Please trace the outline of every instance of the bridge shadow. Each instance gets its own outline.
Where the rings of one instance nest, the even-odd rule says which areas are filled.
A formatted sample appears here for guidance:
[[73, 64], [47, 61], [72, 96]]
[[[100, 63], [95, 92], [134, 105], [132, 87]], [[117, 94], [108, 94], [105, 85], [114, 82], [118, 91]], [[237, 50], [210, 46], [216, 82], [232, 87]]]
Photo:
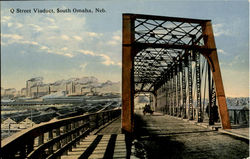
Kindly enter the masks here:
[[134, 152], [132, 152], [132, 156], [133, 156], [144, 159], [142, 158], [155, 159], [153, 158], [162, 159], [170, 158], [169, 159], [175, 158], [182, 159], [183, 157], [182, 152], [184, 149], [184, 144], [180, 142], [171, 139], [171, 136], [160, 135], [155, 132], [157, 131], [151, 131], [147, 129], [146, 130], [147, 122], [143, 120], [141, 116], [137, 115], [135, 117], [135, 139], [133, 143]]
[[234, 129], [248, 128], [249, 128], [249, 125], [248, 124], [240, 125], [235, 125], [231, 124], [231, 128]]

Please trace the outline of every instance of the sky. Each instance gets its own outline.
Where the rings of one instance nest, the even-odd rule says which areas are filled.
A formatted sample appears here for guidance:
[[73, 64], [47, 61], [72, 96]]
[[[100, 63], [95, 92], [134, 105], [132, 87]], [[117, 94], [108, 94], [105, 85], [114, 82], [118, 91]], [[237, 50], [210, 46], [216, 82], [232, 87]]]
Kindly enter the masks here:
[[[181, 0], [177, 1], [149, 0], [128, 0], [124, 1], [118, 0], [95, 0], [91, 1], [29, 1], [1, 2], [1, 87], [5, 88], [13, 88], [20, 89], [25, 87], [25, 81], [31, 78], [41, 76], [44, 78], [44, 83], [53, 82], [57, 80], [66, 79], [73, 77], [94, 76], [98, 78], [101, 83], [107, 80], [115, 81], [121, 81], [122, 39], [122, 13], [129, 13], [148, 14], [179, 17], [205, 19], [211, 19], [213, 27], [225, 91], [227, 97], [245, 97], [249, 96], [249, 11], [249, 1], [245, 0], [235, 1], [223, 1], [209, 0], [193, 1]], [[34, 13], [33, 9], [52, 9], [56, 12], [57, 8], [64, 9], [71, 9], [72, 13], [56, 13], [50, 14], [38, 13]], [[94, 13], [73, 13], [73, 8], [80, 9], [92, 9]], [[22, 9], [31, 9], [31, 13], [17, 13], [17, 8]], [[105, 9], [105, 13], [95, 13], [95, 8]], [[15, 9], [12, 14], [11, 9]]]

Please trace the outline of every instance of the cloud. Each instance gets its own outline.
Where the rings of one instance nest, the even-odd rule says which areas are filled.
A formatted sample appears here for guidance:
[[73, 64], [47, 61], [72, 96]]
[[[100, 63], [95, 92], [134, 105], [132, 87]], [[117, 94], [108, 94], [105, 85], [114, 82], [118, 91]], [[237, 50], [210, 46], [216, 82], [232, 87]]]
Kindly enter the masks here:
[[105, 60], [101, 63], [108, 66], [109, 65], [114, 65], [115, 63], [116, 62], [112, 61], [110, 57], [104, 54], [100, 54], [100, 56]]
[[[22, 19], [15, 18], [11, 19], [12, 17], [3, 16], [5, 21], [10, 20], [10, 18], [12, 22], [8, 21], [5, 26], [3, 32], [9, 34], [1, 34], [2, 38], [1, 44], [5, 45], [3, 46], [9, 45], [14, 43], [30, 45], [39, 46], [37, 51], [51, 54], [55, 54], [68, 57], [74, 57], [73, 52], [78, 49], [82, 40], [83, 35], [87, 34], [86, 30], [83, 31], [85, 22], [85, 17], [80, 17], [73, 15], [62, 15], [56, 15], [52, 17], [47, 17], [47, 15], [38, 15], [36, 16], [23, 17]], [[72, 23], [65, 22], [65, 19], [73, 21], [75, 25], [72, 25]], [[7, 27], [8, 23], [12, 23], [8, 25], [13, 27], [11, 28]], [[62, 25], [64, 27], [58, 27]], [[70, 35], [76, 35], [74, 36], [68, 36]], [[67, 52], [70, 50], [72, 52]], [[90, 35], [95, 36], [94, 34]], [[32, 21], [32, 23], [28, 22]], [[64, 42], [67, 41], [67, 43]]]
[[83, 53], [85, 55], [89, 55], [93, 56], [100, 57], [102, 58], [102, 62], [101, 63], [107, 66], [113, 65], [120, 66], [121, 66], [121, 62], [116, 63], [115, 61], [111, 60], [111, 59], [108, 55], [104, 54], [99, 54], [89, 50], [80, 50], [77, 52]]
[[53, 36], [51, 36], [46, 39], [52, 40], [50, 39], [55, 39], [57, 37]]
[[87, 31], [87, 35], [91, 37], [99, 37], [104, 35], [102, 33], [88, 32]]
[[10, 27], [14, 24], [12, 23], [9, 23], [7, 24], [9, 28]]
[[234, 60], [239, 60], [240, 59], [240, 55], [236, 55], [234, 58]]
[[49, 29], [58, 29], [59, 27], [55, 25], [51, 25], [53, 26], [48, 26]]
[[24, 51], [19, 52], [22, 54], [26, 54], [26, 52]]
[[70, 53], [65, 53], [67, 54], [63, 54], [63, 55], [71, 58], [75, 56], [74, 55]]
[[67, 21], [71, 21], [72, 19], [73, 18], [68, 17], [64, 19]]
[[107, 42], [108, 45], [112, 45], [113, 46], [121, 44], [122, 38], [120, 34], [122, 33], [119, 32], [115, 32], [113, 33], [114, 35], [113, 34], [112, 39], [108, 41]]
[[2, 17], [1, 18], [1, 22], [3, 23], [7, 22], [12, 18], [9, 16], [4, 16]]
[[112, 59], [108, 56], [104, 54], [100, 54], [100, 56], [105, 60], [101, 63], [108, 66], [111, 65], [121, 66], [120, 67], [122, 66], [121, 62], [116, 63], [115, 61], [111, 60]]
[[87, 63], [82, 64], [80, 65], [80, 69], [84, 71], [87, 65]]
[[230, 63], [226, 63], [230, 66], [232, 66], [244, 63], [245, 62], [247, 61], [242, 57], [243, 56], [238, 55], [234, 56], [234, 57], [231, 61]]
[[113, 45], [113, 46], [118, 44], [118, 42], [113, 40], [109, 41], [106, 43], [109, 45]]
[[222, 49], [218, 49], [217, 52], [225, 55], [229, 53], [226, 52]]
[[80, 41], [83, 39], [79, 36], [73, 36], [74, 39]]
[[16, 28], [20, 28], [23, 27], [23, 24], [19, 23], [16, 23]]
[[229, 30], [225, 28], [225, 25], [223, 24], [213, 24], [214, 36], [217, 37], [223, 35], [231, 35]]
[[119, 62], [116, 64], [121, 67], [123, 65], [121, 64], [123, 63]]
[[24, 38], [23, 37], [17, 34], [1, 34], [1, 37], [4, 38], [8, 38], [16, 40], [20, 40]]
[[46, 20], [52, 23], [54, 23], [56, 21], [52, 18], [47, 17]]
[[64, 40], [70, 40], [69, 36], [65, 35], [61, 35], [61, 38]]
[[6, 46], [7, 44], [6, 43], [1, 41], [1, 46]]
[[[4, 45], [9, 45], [14, 43], [37, 46], [37, 51], [48, 54], [54, 54], [71, 58], [75, 56], [80, 53], [88, 56], [84, 60], [92, 57], [88, 57], [93, 56], [97, 57], [99, 62], [104, 65], [109, 66], [111, 65], [116, 66], [121, 66], [121, 63], [117, 60], [119, 57], [116, 52], [118, 44], [122, 43], [121, 42], [121, 31], [115, 32], [95, 32], [88, 30], [89, 26], [86, 23], [86, 17], [79, 16], [74, 14], [57, 14], [53, 16], [49, 17], [46, 15], [41, 14], [34, 16], [25, 16], [21, 19], [10, 17], [3, 16], [5, 21], [7, 21], [4, 29], [4, 33], [9, 33], [4, 35], [4, 37], [9, 40], [3, 41], [0, 43]], [[7, 27], [7, 23], [13, 23], [11, 27], [11, 29]], [[111, 46], [115, 46], [112, 48], [107, 46], [108, 39]], [[98, 52], [102, 49], [102, 53]]]
[[43, 30], [40, 26], [33, 24], [29, 24], [29, 26], [31, 26], [34, 31], [39, 32]]
[[41, 46], [40, 48], [41, 50], [45, 50], [49, 48], [45, 46]]
[[22, 36], [15, 34], [1, 34], [1, 38], [2, 36], [3, 40], [5, 40], [8, 42], [4, 42], [2, 41], [3, 46], [4, 45], [9, 45], [14, 43], [21, 44], [35, 45], [39, 45], [38, 42], [34, 41], [25, 40]]
[[53, 54], [61, 55], [67, 57], [71, 58], [75, 56], [73, 54], [68, 52], [69, 53], [60, 52], [62, 51], [55, 50], [48, 48], [47, 51], [48, 53]]
[[122, 37], [121, 39], [121, 36], [115, 35], [111, 38], [118, 41], [121, 41]]
[[66, 47], [62, 48], [61, 50], [65, 51], [69, 49]]
[[33, 41], [21, 41], [18, 43], [23, 44], [28, 44], [35, 45], [39, 45], [37, 42]]
[[79, 52], [84, 54], [85, 55], [97, 56], [93, 51], [85, 50], [79, 50]]

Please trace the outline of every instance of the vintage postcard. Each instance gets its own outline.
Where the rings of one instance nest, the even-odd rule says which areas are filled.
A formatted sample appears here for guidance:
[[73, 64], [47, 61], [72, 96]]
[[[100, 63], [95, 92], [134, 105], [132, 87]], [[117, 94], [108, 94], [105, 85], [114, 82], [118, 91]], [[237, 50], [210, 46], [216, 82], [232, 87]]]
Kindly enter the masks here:
[[214, 0], [203, 0], [198, 1], [179, 0], [175, 1], [167, 0], [123, 1], [107, 0], [83, 1], [1, 1], [1, 158], [153, 158], [249, 158], [249, 0], [230, 1]]

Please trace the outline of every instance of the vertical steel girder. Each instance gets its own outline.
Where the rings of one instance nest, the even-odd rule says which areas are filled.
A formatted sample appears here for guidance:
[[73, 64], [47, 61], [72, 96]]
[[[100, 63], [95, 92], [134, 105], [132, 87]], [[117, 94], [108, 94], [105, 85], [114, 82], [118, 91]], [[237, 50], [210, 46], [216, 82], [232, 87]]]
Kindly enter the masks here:
[[[231, 129], [231, 127], [229, 115], [227, 107], [226, 99], [224, 89], [219, 63], [217, 52], [216, 50], [212, 50], [209, 54], [204, 53], [203, 55], [208, 59], [211, 70], [212, 68], [213, 79], [215, 83], [216, 92], [217, 100], [218, 98], [219, 111], [222, 125], [223, 129]], [[213, 32], [212, 27], [212, 25], [210, 21], [208, 21], [203, 24], [202, 29], [203, 36], [205, 36], [204, 41], [205, 46], [209, 49], [212, 48], [216, 48]]]
[[134, 120], [133, 122], [134, 104], [134, 92], [133, 88], [134, 84], [134, 78], [132, 74], [133, 69], [133, 50], [132, 43], [134, 40], [134, 33], [133, 29], [134, 23], [130, 16], [128, 15], [123, 15], [123, 36], [122, 40], [123, 44], [122, 49], [122, 131], [130, 133], [133, 132]]
[[170, 86], [171, 92], [171, 114], [169, 115], [174, 115], [174, 88], [173, 75], [173, 71], [171, 74], [171, 80], [170, 78], [171, 82], [171, 88]]
[[180, 72], [181, 70], [180, 65], [182, 64], [179, 64], [177, 68], [177, 96], [178, 100], [177, 98], [178, 106], [178, 114], [177, 112], [178, 117], [181, 117], [181, 102], [180, 104], [181, 100], [181, 94], [180, 79]]
[[177, 116], [177, 101], [176, 96], [177, 98], [176, 93], [176, 89], [177, 91], [176, 85], [177, 87], [176, 83], [176, 79], [177, 77], [176, 73], [177, 75], [176, 68], [175, 66], [173, 70], [174, 71], [173, 74], [173, 110], [174, 116]]
[[170, 111], [169, 108], [170, 108], [169, 101], [169, 82], [168, 77], [167, 75], [166, 84], [166, 91], [165, 89], [166, 93], [166, 112], [169, 116]]
[[197, 101], [198, 117], [198, 122], [202, 122], [203, 120], [202, 114], [201, 99], [201, 85], [200, 70], [200, 53], [196, 53], [195, 57], [196, 55], [196, 81], [197, 93], [196, 91], [197, 95]]
[[185, 68], [186, 70], [185, 65], [185, 59], [182, 63], [182, 92], [183, 100], [182, 98], [183, 102], [183, 118], [186, 119], [187, 118], [186, 107], [186, 73]]
[[168, 86], [167, 94], [168, 94], [167, 98], [168, 108], [168, 114], [171, 115], [171, 87], [170, 76], [168, 76], [168, 82], [167, 80]]
[[209, 118], [209, 125], [214, 125], [213, 115], [212, 106], [212, 91], [213, 93], [211, 78], [211, 70], [209, 64], [208, 66], [208, 84], [209, 98], [208, 110]]
[[193, 95], [192, 91], [193, 93], [192, 89], [193, 85], [192, 76], [192, 57], [190, 54], [188, 57], [188, 83], [189, 99], [189, 119], [192, 120], [194, 119], [193, 114]]
[[169, 113], [167, 114], [171, 115], [171, 84], [170, 77], [168, 77], [168, 97], [167, 101], [168, 99], [168, 103]]

